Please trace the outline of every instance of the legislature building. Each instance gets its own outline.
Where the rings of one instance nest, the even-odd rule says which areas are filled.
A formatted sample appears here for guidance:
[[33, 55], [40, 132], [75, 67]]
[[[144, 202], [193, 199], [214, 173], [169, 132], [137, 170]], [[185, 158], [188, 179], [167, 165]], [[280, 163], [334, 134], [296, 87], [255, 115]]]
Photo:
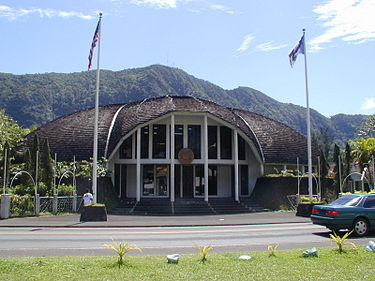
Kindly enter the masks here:
[[[237, 202], [251, 196], [258, 179], [266, 174], [288, 169], [296, 169], [296, 162], [298, 157], [302, 173], [307, 164], [306, 145], [306, 138], [291, 128], [281, 123], [251, 112], [222, 106], [214, 102], [187, 96], [165, 96], [131, 103], [102, 106], [99, 110], [99, 124], [98, 155], [107, 159], [107, 167], [110, 172], [111, 187], [120, 199], [131, 199], [138, 202], [152, 198], [168, 201], [198, 199], [207, 202], [216, 198], [229, 198]], [[30, 135], [29, 143], [33, 134], [37, 134], [42, 138], [48, 138], [53, 153], [57, 153], [59, 161], [86, 160], [92, 158], [94, 121], [94, 107], [59, 118], [42, 126]], [[313, 147], [313, 156], [317, 156], [317, 149]]]

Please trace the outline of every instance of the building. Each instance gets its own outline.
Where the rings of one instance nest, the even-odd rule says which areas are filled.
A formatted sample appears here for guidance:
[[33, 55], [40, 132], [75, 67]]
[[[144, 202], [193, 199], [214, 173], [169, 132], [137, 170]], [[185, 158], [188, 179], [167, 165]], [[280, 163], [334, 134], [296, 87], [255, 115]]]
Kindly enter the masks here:
[[[145, 198], [165, 198], [172, 202], [179, 198], [185, 199], [198, 198], [208, 202], [212, 198], [232, 198], [236, 201], [251, 196], [258, 178], [266, 174], [288, 169], [296, 169], [297, 157], [303, 170], [307, 163], [306, 138], [288, 126], [260, 115], [242, 110], [224, 107], [209, 101], [192, 97], [174, 97], [166, 96], [125, 104], [102, 106], [99, 112], [99, 156], [108, 159], [108, 168], [111, 172], [111, 179], [113, 186], [120, 199], [133, 198], [138, 202]], [[72, 161], [74, 156], [77, 160], [92, 158], [94, 113], [92, 108], [61, 117], [41, 127], [28, 137], [30, 143], [35, 132], [42, 138], [48, 137], [52, 152], [57, 153], [59, 161]], [[317, 156], [317, 151], [314, 147], [313, 155]]]

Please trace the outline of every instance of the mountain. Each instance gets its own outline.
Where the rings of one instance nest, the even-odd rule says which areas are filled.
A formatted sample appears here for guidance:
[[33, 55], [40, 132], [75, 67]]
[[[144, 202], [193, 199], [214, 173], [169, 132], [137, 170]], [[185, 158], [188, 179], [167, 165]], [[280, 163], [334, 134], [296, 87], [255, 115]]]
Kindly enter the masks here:
[[[225, 106], [239, 108], [255, 112], [283, 123], [306, 135], [306, 108], [288, 103], [280, 103], [261, 92], [247, 87], [241, 87], [231, 90], [225, 90], [218, 86], [188, 74], [180, 69], [159, 65], [153, 65], [143, 68], [129, 69], [115, 72], [107, 70], [101, 70], [101, 80], [100, 105], [131, 102], [151, 97], [170, 95], [182, 96], [189, 95], [213, 101]], [[85, 72], [65, 74], [57, 73], [17, 75], [0, 73], [0, 106], [20, 124], [25, 127], [34, 125], [38, 126], [61, 116], [77, 111], [94, 106], [96, 71], [86, 71]], [[366, 115], [349, 115], [341, 114], [328, 118], [316, 111], [311, 109], [312, 129], [326, 128], [337, 142], [344, 142], [348, 139], [354, 138], [356, 129], [365, 119]]]

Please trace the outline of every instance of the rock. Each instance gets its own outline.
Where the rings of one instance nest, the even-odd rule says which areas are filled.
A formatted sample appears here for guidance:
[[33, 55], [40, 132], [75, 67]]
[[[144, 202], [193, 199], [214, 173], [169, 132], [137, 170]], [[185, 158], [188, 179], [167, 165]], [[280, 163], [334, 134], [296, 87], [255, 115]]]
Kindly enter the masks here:
[[303, 257], [317, 257], [318, 255], [318, 251], [314, 246], [314, 248], [306, 250], [303, 253]]
[[250, 260], [252, 257], [248, 255], [241, 255], [239, 258], [239, 260]]
[[375, 242], [373, 241], [369, 241], [367, 247], [366, 245], [366, 250], [371, 252], [375, 252]]
[[177, 264], [179, 260], [179, 256], [180, 258], [179, 254], [174, 254], [170, 255], [167, 255], [167, 259], [168, 263], [170, 263]]

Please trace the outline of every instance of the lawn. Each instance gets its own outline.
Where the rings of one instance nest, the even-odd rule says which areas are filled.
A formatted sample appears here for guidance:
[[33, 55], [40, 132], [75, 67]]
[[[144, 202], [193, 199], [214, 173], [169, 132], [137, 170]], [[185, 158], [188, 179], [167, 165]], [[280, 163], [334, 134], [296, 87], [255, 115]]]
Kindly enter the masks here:
[[[216, 253], [210, 252], [207, 262], [203, 263], [199, 261], [198, 255], [181, 255], [179, 264], [167, 264], [165, 256], [126, 256], [124, 266], [117, 266], [117, 256], [50, 257], [0, 258], [0, 280], [133, 280], [229, 280], [345, 280], [374, 280], [375, 272], [375, 253], [367, 252], [362, 247], [355, 251], [347, 247], [346, 252], [339, 254], [334, 248], [325, 248], [319, 249], [319, 257], [302, 258], [302, 250], [276, 251], [276, 257], [268, 257], [268, 252]], [[252, 260], [242, 261], [237, 258], [243, 253], [252, 256]]]

